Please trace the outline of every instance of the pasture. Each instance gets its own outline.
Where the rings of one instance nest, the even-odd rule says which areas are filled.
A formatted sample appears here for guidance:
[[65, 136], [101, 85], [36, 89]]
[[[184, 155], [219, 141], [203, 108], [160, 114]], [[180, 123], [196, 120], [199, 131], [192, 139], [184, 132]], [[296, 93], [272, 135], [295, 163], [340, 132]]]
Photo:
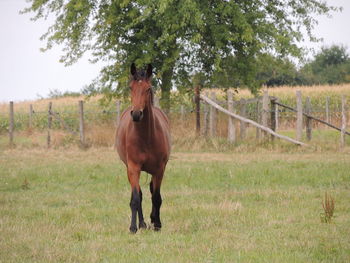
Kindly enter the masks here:
[[[349, 154], [338, 152], [307, 152], [292, 150], [287, 153], [261, 149], [245, 153], [193, 153], [174, 152], [171, 156], [162, 187], [163, 204], [161, 209], [162, 231], [142, 230], [133, 235], [129, 233], [130, 213], [130, 188], [124, 167], [114, 151], [109, 148], [92, 148], [87, 151], [71, 148], [57, 150], [31, 149], [21, 148], [0, 150], [0, 262], [348, 262], [350, 258], [350, 159]], [[335, 211], [331, 223], [322, 223], [323, 210], [322, 203], [326, 192], [335, 199]], [[141, 185], [144, 195], [143, 204], [146, 222], [150, 222], [149, 216], [151, 204], [148, 186], [150, 179], [146, 173], [141, 175]]]

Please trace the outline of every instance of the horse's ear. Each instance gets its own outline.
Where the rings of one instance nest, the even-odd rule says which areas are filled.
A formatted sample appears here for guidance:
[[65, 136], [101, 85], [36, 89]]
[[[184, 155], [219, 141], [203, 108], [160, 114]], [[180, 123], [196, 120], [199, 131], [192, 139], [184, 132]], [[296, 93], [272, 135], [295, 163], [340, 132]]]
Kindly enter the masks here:
[[132, 63], [130, 68], [130, 72], [132, 76], [135, 76], [137, 73], [137, 71], [135, 63]]
[[149, 64], [147, 65], [147, 69], [146, 74], [148, 80], [152, 75], [152, 69], [153, 69], [151, 64]]

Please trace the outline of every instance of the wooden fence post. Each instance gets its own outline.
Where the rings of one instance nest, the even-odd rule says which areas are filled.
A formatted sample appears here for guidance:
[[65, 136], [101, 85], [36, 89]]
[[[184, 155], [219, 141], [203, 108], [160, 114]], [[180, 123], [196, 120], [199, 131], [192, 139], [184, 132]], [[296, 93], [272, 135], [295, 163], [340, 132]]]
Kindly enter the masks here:
[[[275, 120], [276, 130], [278, 130], [279, 126], [279, 105], [277, 104], [275, 104]], [[278, 102], [278, 99], [277, 99], [273, 102]]]
[[84, 121], [84, 115], [83, 102], [81, 99], [79, 102], [79, 125], [80, 141], [81, 145], [84, 146], [85, 144], [85, 138]]
[[302, 137], [302, 133], [303, 119], [302, 99], [301, 91], [299, 89], [297, 92], [296, 90], [296, 94], [297, 112], [296, 130], [296, 140], [301, 141]]
[[[240, 121], [240, 139], [243, 140], [245, 139], [246, 135], [246, 123], [242, 121]], [[246, 101], [245, 99], [241, 99], [240, 102], [241, 105], [240, 110], [240, 115], [245, 118], [246, 116]]]
[[[204, 112], [204, 117], [203, 115], [204, 120], [204, 124], [203, 133], [204, 136], [208, 136], [209, 134], [210, 120], [210, 116], [209, 112], [210, 108], [209, 103], [208, 105], [205, 101], [203, 106]], [[208, 92], [206, 92], [205, 96], [208, 97]]]
[[184, 105], [181, 105], [180, 107], [181, 121], [183, 125], [185, 113]]
[[346, 96], [342, 95], [341, 110], [342, 108], [342, 116], [341, 121], [342, 119], [341, 129], [340, 142], [340, 146], [342, 149], [345, 145], [345, 141], [346, 123], [346, 104], [345, 97]]
[[[210, 136], [215, 137], [216, 135], [216, 120], [217, 118], [216, 113], [217, 113], [215, 108], [212, 106], [210, 106], [210, 119], [209, 123], [210, 127]], [[216, 96], [215, 92], [211, 92], [211, 98], [215, 103], [216, 101]]]
[[33, 125], [32, 121], [33, 117], [33, 106], [31, 103], [29, 106], [29, 120], [28, 125], [29, 129], [32, 129]]
[[120, 104], [121, 104], [119, 100], [117, 100], [116, 103], [116, 125], [119, 125], [120, 117]]
[[[228, 119], [228, 141], [232, 143], [234, 143], [236, 140], [235, 126], [234, 123], [235, 121], [233, 117], [231, 116], [229, 116]], [[227, 92], [228, 104], [228, 111], [232, 112], [234, 111], [233, 104], [233, 95], [231, 91], [229, 91]]]
[[326, 97], [326, 122], [330, 123], [329, 107], [329, 97]]
[[[264, 90], [262, 102], [262, 125], [266, 127], [268, 127], [268, 123], [269, 107], [269, 98], [268, 91], [266, 90]], [[263, 131], [263, 137], [266, 138], [267, 136], [267, 132], [265, 131]]]
[[[270, 111], [271, 116], [270, 114], [271, 121], [270, 119], [271, 124], [271, 126], [270, 124], [272, 130], [275, 131], [276, 131], [276, 108], [277, 106], [275, 102], [276, 102], [276, 98], [271, 98]], [[274, 137], [275, 136], [271, 135], [271, 140], [274, 141]]]
[[50, 148], [51, 146], [51, 136], [52, 120], [52, 102], [49, 102], [48, 109], [48, 123], [47, 140], [47, 148]]
[[[306, 136], [308, 141], [310, 141], [312, 137], [312, 119], [308, 117], [306, 117]], [[307, 97], [306, 99], [305, 112], [306, 114], [311, 115], [311, 104], [310, 97]]]
[[14, 145], [13, 141], [14, 135], [13, 137], [14, 129], [14, 105], [13, 101], [10, 101], [9, 106], [9, 145], [12, 147]]
[[[256, 106], [257, 108], [256, 113], [257, 111], [257, 123], [259, 123], [260, 125], [261, 121], [261, 114], [260, 105], [260, 101], [258, 98]], [[261, 133], [261, 129], [257, 127], [256, 128], [256, 139], [259, 140], [260, 138]]]
[[199, 136], [200, 134], [200, 87], [198, 84], [195, 88], [195, 105], [196, 121], [196, 135]]

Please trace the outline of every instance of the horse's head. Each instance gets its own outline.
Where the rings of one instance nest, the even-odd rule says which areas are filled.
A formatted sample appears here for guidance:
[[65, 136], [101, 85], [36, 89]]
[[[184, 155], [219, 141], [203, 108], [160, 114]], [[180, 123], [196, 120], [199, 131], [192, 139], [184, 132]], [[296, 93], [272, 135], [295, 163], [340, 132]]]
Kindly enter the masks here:
[[131, 76], [130, 88], [131, 90], [131, 99], [132, 107], [131, 114], [133, 121], [140, 121], [143, 116], [144, 110], [146, 110], [148, 106], [153, 103], [153, 95], [151, 85], [152, 67], [149, 63], [145, 72], [144, 70], [137, 71], [135, 64], [133, 63], [130, 68]]

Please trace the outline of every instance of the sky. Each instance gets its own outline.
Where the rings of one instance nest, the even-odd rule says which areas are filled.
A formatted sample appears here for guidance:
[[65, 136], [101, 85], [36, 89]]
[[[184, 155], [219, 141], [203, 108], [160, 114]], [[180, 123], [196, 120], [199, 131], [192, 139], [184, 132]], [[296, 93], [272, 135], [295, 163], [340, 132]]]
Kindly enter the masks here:
[[[97, 77], [101, 68], [102, 64], [90, 64], [86, 56], [72, 66], [66, 67], [59, 60], [61, 55], [63, 54], [60, 47], [56, 47], [46, 52], [41, 52], [39, 49], [45, 46], [45, 42], [39, 40], [40, 36], [44, 33], [49, 25], [47, 21], [43, 20], [35, 21], [30, 21], [31, 14], [19, 14], [19, 11], [28, 5], [25, 0], [0, 0], [0, 102], [34, 100], [41, 97], [45, 97], [53, 90], [58, 90], [62, 92], [69, 91], [79, 91], [86, 85], [90, 84], [93, 79]], [[316, 37], [323, 38], [323, 43], [313, 43], [306, 41], [302, 45], [313, 49], [316, 53], [322, 45], [329, 46], [333, 44], [341, 44], [347, 46], [350, 53], [350, 0], [327, 0], [330, 4], [344, 7], [342, 13], [336, 13], [330, 18], [323, 16], [318, 18], [319, 23], [314, 30]]]

